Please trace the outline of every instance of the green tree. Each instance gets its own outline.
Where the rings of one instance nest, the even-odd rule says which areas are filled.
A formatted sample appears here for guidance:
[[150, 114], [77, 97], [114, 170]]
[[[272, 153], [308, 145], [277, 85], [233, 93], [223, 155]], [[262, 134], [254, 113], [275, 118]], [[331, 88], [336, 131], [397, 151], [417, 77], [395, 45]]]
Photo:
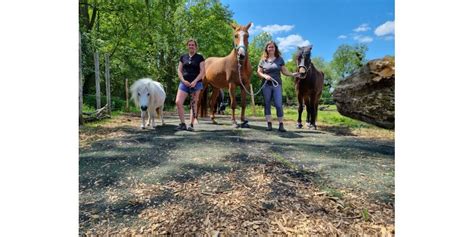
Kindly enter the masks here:
[[[177, 68], [179, 56], [186, 51], [185, 40], [190, 37], [197, 37], [201, 51], [204, 56], [222, 56], [228, 53], [232, 48], [231, 28], [229, 25], [232, 20], [232, 12], [225, 7], [217, 0], [192, 1], [182, 0], [109, 1], [103, 0], [79, 0], [79, 20], [82, 43], [81, 47], [83, 63], [82, 70], [85, 79], [84, 94], [95, 93], [95, 83], [93, 53], [98, 51], [100, 55], [100, 72], [104, 72], [104, 54], [110, 54], [110, 66], [112, 95], [124, 98], [124, 79], [128, 78], [131, 84], [134, 80], [144, 77], [150, 77], [163, 83], [168, 95], [167, 103], [172, 103], [178, 82], [177, 77]], [[106, 87], [101, 85], [101, 89]]]
[[[227, 7], [222, 5], [219, 0], [192, 0], [188, 2], [177, 11], [177, 20], [182, 27], [179, 31], [182, 36], [186, 39], [190, 38], [194, 38], [198, 41], [199, 47], [199, 53], [203, 54], [204, 57], [221, 57], [227, 55], [232, 49], [232, 29], [230, 25], [233, 13]], [[183, 41], [181, 49], [185, 51], [184, 43]]]
[[332, 103], [332, 97], [331, 88], [334, 87], [337, 80], [337, 74], [333, 67], [331, 63], [327, 62], [321, 57], [317, 57], [312, 59], [312, 61], [316, 68], [320, 70], [324, 73], [324, 83], [323, 92], [321, 97], [322, 103]]
[[[288, 77], [284, 75], [282, 75], [282, 81], [283, 85], [282, 86], [283, 91], [283, 95], [286, 100], [285, 103], [294, 104], [298, 103], [297, 102], [296, 92], [295, 87], [295, 79], [291, 77]], [[292, 56], [292, 60], [288, 61], [285, 62], [285, 67], [291, 72], [296, 72], [297, 70], [296, 62], [294, 60], [295, 56], [295, 52]]]
[[331, 65], [334, 70], [336, 74], [336, 81], [339, 81], [353, 73], [357, 70], [362, 67], [365, 62], [366, 64], [366, 51], [368, 50], [368, 46], [364, 44], [360, 44], [358, 45], [352, 46], [345, 44], [340, 45], [333, 55], [333, 59]]

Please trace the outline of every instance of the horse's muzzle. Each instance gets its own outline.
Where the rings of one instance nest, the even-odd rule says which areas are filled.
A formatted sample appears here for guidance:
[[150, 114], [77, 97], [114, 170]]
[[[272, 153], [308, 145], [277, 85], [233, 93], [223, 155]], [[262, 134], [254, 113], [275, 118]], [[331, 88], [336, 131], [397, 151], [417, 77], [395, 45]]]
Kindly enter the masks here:
[[239, 56], [239, 60], [244, 60], [245, 59], [245, 55], [243, 54], [239, 54], [238, 58]]
[[144, 111], [148, 110], [147, 109], [147, 106], [141, 106], [141, 110]]
[[301, 79], [304, 79], [306, 76], [307, 71], [306, 67], [302, 66], [300, 66], [298, 70], [299, 75]]

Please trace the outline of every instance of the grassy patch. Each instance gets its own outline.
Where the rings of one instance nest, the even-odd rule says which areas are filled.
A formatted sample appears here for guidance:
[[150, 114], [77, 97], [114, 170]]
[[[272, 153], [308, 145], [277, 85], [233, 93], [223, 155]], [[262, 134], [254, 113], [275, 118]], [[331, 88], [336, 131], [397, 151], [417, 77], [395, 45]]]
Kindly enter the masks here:
[[342, 198], [343, 196], [342, 192], [341, 192], [336, 189], [328, 187], [326, 187], [322, 188], [323, 191], [327, 193], [327, 195], [331, 197]]
[[[344, 126], [352, 128], [374, 128], [375, 126], [359, 121], [344, 116], [339, 113], [335, 105], [329, 105], [326, 109], [322, 111], [318, 111], [318, 123], [323, 125], [332, 126]], [[288, 106], [284, 108], [284, 119], [286, 120], [297, 121], [298, 115], [297, 106]], [[264, 106], [260, 105], [256, 105], [255, 108], [256, 112], [254, 117], [264, 117]], [[251, 106], [246, 107], [246, 116], [253, 116], [253, 110]], [[271, 111], [272, 117], [276, 119], [276, 110], [272, 105]], [[302, 121], [305, 122], [306, 120], [306, 110], [304, 110], [302, 114]], [[230, 107], [227, 107], [225, 113], [227, 115], [231, 115], [231, 111]], [[236, 115], [240, 113], [240, 106], [236, 110]]]

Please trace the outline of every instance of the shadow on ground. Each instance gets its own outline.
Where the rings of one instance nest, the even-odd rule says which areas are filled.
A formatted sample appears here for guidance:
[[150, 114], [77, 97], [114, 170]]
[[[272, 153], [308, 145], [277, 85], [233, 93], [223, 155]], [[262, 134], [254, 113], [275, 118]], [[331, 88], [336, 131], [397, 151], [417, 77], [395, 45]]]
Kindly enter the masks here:
[[[92, 230], [104, 220], [103, 215], [113, 222], [106, 224], [118, 229], [132, 223], [139, 223], [143, 219], [138, 215], [148, 208], [155, 208], [172, 203], [183, 203], [184, 207], [194, 209], [182, 218], [187, 217], [206, 218], [204, 209], [214, 204], [206, 202], [193, 207], [169, 187], [198, 183], [208, 177], [227, 177], [209, 187], [209, 183], [199, 188], [201, 193], [219, 194], [233, 188], [236, 182], [244, 185], [251, 178], [246, 170], [251, 170], [258, 166], [268, 170], [274, 167], [285, 167], [283, 174], [305, 185], [314, 185], [322, 189], [326, 188], [344, 190], [364, 195], [375, 201], [393, 206], [394, 198], [394, 142], [361, 139], [344, 132], [331, 133], [329, 128], [323, 131], [291, 130], [285, 133], [265, 131], [265, 122], [257, 122], [249, 129], [237, 129], [232, 127], [230, 123], [222, 122], [220, 126], [212, 124], [208, 121], [201, 121], [194, 132], [173, 130], [178, 122], [168, 118], [166, 125], [144, 130], [128, 125], [111, 128], [104, 128], [105, 133], [121, 131], [123, 135], [117, 138], [111, 137], [94, 142], [88, 147], [80, 149], [79, 170], [80, 214], [80, 229], [82, 234]], [[269, 183], [270, 189], [265, 196], [277, 200], [295, 198], [313, 214], [329, 215], [330, 211], [323, 208], [312, 207], [297, 195], [297, 190], [286, 181]], [[278, 205], [265, 202], [259, 206], [261, 215], [266, 215], [267, 211], [275, 209]], [[134, 193], [134, 190], [148, 190], [144, 187], [150, 187], [154, 194], [145, 200], [139, 199], [147, 195]], [[228, 180], [231, 175], [237, 176], [234, 180]]]

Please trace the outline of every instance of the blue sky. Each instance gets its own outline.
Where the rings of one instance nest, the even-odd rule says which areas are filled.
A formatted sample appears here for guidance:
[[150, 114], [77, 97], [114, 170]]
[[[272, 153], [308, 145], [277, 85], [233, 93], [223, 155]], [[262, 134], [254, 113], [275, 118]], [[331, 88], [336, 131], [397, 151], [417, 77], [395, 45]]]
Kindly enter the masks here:
[[250, 39], [263, 30], [271, 32], [273, 38], [283, 52], [283, 58], [287, 61], [295, 50], [296, 46], [304, 45], [309, 43], [313, 45], [312, 57], [322, 56], [327, 62], [331, 60], [333, 54], [339, 45], [344, 44], [353, 45], [364, 41], [368, 46], [367, 59], [379, 58], [388, 55], [394, 55], [394, 21], [395, 17], [394, 6], [394, 0], [297, 0], [293, 1], [287, 0], [220, 0], [224, 5], [229, 6], [230, 10], [234, 13], [233, 18], [240, 24], [245, 25], [249, 22], [253, 22]]

